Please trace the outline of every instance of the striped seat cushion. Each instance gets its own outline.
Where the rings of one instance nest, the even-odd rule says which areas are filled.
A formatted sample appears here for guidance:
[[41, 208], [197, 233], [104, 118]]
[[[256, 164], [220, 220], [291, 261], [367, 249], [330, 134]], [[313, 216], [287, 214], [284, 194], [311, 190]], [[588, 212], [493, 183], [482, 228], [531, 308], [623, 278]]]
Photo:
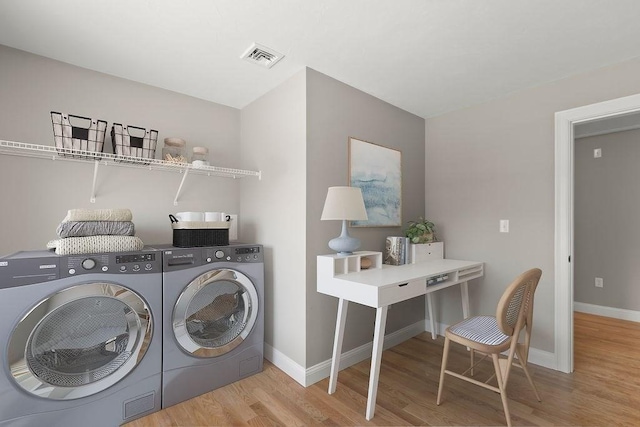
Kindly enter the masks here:
[[492, 316], [476, 316], [467, 319], [449, 328], [450, 332], [458, 336], [486, 345], [500, 345], [510, 337], [506, 335], [498, 328], [496, 318]]

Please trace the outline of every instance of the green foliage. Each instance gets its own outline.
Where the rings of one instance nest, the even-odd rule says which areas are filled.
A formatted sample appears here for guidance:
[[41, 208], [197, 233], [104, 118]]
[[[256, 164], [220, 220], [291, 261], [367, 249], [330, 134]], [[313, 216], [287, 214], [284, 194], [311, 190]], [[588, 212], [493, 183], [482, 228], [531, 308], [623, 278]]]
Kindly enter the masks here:
[[434, 223], [421, 217], [419, 217], [417, 221], [408, 221], [408, 227], [405, 231], [405, 236], [409, 238], [411, 242], [415, 244], [422, 243], [427, 243], [435, 241], [435, 234], [434, 236], [435, 225]]

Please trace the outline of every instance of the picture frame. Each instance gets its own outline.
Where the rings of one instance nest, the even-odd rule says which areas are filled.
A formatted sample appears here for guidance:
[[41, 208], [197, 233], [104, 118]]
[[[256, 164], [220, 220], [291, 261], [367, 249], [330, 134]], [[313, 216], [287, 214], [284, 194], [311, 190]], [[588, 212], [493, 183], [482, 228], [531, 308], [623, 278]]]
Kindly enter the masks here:
[[351, 227], [394, 227], [402, 225], [402, 185], [401, 152], [397, 150], [349, 136], [349, 185], [361, 188], [368, 220], [350, 222]]

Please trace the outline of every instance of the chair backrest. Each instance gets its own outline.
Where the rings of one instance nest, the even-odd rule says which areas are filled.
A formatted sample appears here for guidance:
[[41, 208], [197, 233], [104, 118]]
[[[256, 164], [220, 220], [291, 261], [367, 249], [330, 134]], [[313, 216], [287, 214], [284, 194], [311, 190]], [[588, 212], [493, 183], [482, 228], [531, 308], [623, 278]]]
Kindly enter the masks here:
[[496, 316], [498, 326], [505, 335], [512, 336], [516, 330], [521, 328], [526, 325], [529, 330], [532, 322], [534, 293], [540, 279], [542, 272], [539, 268], [534, 268], [523, 273], [516, 277], [503, 294], [498, 304]]

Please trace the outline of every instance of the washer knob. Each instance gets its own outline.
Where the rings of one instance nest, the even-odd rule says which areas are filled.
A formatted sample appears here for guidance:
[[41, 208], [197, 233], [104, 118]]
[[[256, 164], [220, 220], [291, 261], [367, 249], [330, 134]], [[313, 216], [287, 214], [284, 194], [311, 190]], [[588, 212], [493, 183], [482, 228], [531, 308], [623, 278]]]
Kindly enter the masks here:
[[225, 255], [224, 251], [220, 250], [217, 250], [214, 255], [218, 259], [222, 259]]
[[96, 266], [96, 262], [92, 259], [90, 258], [86, 258], [88, 259], [83, 260], [81, 266], [86, 270], [90, 270], [94, 268]]

